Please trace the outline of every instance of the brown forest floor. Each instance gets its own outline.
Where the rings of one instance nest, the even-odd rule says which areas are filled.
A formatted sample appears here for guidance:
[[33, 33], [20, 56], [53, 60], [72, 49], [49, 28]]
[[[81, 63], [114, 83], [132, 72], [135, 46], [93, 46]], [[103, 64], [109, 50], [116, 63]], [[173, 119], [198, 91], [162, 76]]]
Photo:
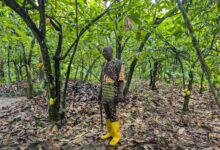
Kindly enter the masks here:
[[183, 98], [181, 95], [181, 87], [162, 83], [158, 83], [158, 92], [149, 90], [147, 82], [128, 95], [127, 102], [120, 104], [120, 117], [122, 136], [121, 142], [116, 148], [108, 147], [108, 141], [103, 142], [97, 138], [101, 135], [100, 126], [99, 106], [95, 97], [98, 90], [98, 86], [93, 84], [87, 83], [82, 85], [77, 82], [71, 82], [68, 91], [69, 100], [67, 102], [67, 124], [60, 129], [50, 124], [47, 119], [47, 101], [43, 95], [35, 97], [31, 100], [23, 101], [9, 107], [2, 108], [4, 112], [0, 117], [0, 150], [57, 150], [61, 149], [66, 150], [76, 150], [80, 149], [87, 150], [102, 150], [106, 149], [133, 150], [155, 149], [161, 150], [165, 149], [169, 150], [196, 149], [206, 149], [204, 150], [220, 149], [220, 109], [214, 103], [208, 91], [205, 91], [201, 96], [196, 89], [193, 91], [190, 103], [190, 112], [182, 113]]

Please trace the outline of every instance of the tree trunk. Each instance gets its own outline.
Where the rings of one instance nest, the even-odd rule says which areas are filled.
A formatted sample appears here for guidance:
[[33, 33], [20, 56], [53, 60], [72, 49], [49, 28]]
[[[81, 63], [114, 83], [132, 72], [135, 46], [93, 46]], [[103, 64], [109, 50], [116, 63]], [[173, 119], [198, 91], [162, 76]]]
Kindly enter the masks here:
[[204, 73], [202, 72], [200, 83], [200, 89], [199, 93], [202, 94], [204, 90], [203, 84], [204, 78]]
[[38, 0], [40, 16], [40, 25], [39, 29], [40, 33], [40, 37], [39, 39], [37, 38], [39, 42], [41, 53], [43, 60], [44, 68], [46, 76], [48, 97], [48, 101], [50, 101], [50, 99], [52, 99], [54, 100], [54, 104], [52, 106], [50, 103], [49, 108], [49, 119], [53, 121], [57, 121], [59, 118], [59, 101], [57, 101], [56, 92], [56, 88], [54, 82], [54, 77], [52, 71], [50, 58], [48, 49], [46, 43], [46, 38], [45, 40], [46, 34], [46, 29], [45, 18], [46, 20], [45, 11], [45, 5], [46, 1], [44, 0]]
[[81, 67], [80, 76], [80, 80], [83, 81], [84, 73], [84, 62], [82, 58]]
[[9, 46], [8, 51], [8, 56], [7, 63], [8, 71], [8, 75], [9, 83], [11, 83], [12, 79], [11, 78], [10, 65], [10, 61], [11, 49], [12, 49], [11, 46]]
[[141, 81], [142, 77], [143, 72], [141, 71], [142, 69], [140, 65], [139, 70], [139, 78]]
[[31, 71], [30, 67], [31, 63], [32, 51], [34, 47], [35, 42], [34, 38], [31, 43], [31, 47], [29, 53], [29, 57], [27, 58], [24, 45], [25, 44], [21, 43], [23, 58], [25, 66], [26, 75], [26, 79], [28, 84], [27, 90], [26, 97], [29, 99], [33, 97], [33, 87], [32, 82]]
[[32, 98], [33, 97], [33, 93], [32, 90], [33, 92], [32, 81], [30, 67], [28, 64], [25, 64], [25, 67], [27, 79], [28, 86], [27, 91], [27, 95], [26, 95], [28, 99]]
[[[59, 111], [60, 110], [61, 96], [61, 82], [60, 78], [61, 74], [60, 69], [61, 71], [60, 66], [60, 62], [62, 61], [56, 58], [59, 58], [61, 53], [62, 47], [63, 38], [62, 27], [60, 23], [59, 24], [56, 20], [54, 20], [58, 23], [59, 27], [55, 26], [55, 24], [53, 25], [55, 29], [59, 32], [59, 36], [58, 43], [54, 59], [55, 76], [55, 80], [56, 94], [56, 98], [57, 98], [56, 102], [56, 106], [55, 106], [57, 111]], [[66, 110], [61, 110], [61, 113], [60, 119], [63, 119], [65, 111]]]
[[[124, 91], [124, 92], [125, 97], [129, 89], [133, 74], [134, 71], [138, 60], [137, 57], [135, 57], [132, 62], [130, 66], [130, 71], [128, 76], [127, 79], [126, 85]], [[166, 19], [172, 16], [178, 9], [176, 7], [174, 8], [169, 11], [161, 18], [156, 18], [153, 24], [154, 25], [154, 29], [155, 28]], [[146, 42], [149, 38], [151, 36], [151, 32], [148, 32], [145, 36], [143, 40], [137, 50], [137, 53], [141, 53], [144, 47]]]
[[117, 35], [116, 40], [116, 57], [117, 59], [121, 59], [122, 49], [122, 36], [121, 35]]
[[3, 79], [4, 79], [4, 63], [1, 58], [0, 63], [0, 78]]
[[151, 61], [149, 61], [150, 67], [150, 81], [149, 85], [151, 88], [153, 81], [153, 70], [152, 66]]
[[124, 89], [123, 95], [124, 94], [126, 96], [129, 90], [129, 89], [131, 82], [134, 70], [135, 70], [135, 65], [136, 67], [137, 61], [138, 61], [136, 57], [135, 57], [130, 66], [129, 74], [128, 75], [126, 85]]
[[190, 91], [190, 95], [186, 95], [184, 98], [183, 111], [185, 112], [189, 111], [189, 104], [190, 96], [192, 92], [193, 81], [194, 77], [194, 76], [192, 69], [189, 73], [190, 80], [189, 81], [188, 87], [188, 91]]
[[77, 78], [78, 71], [79, 69], [79, 65], [77, 65], [77, 67], [75, 71], [74, 80], [78, 79]]
[[48, 94], [48, 100], [52, 99], [51, 98], [55, 100], [55, 103], [53, 105], [49, 105], [49, 119], [55, 121], [57, 121], [59, 118], [59, 110], [57, 110], [58, 106], [57, 107], [58, 103], [57, 105], [56, 89], [54, 83], [54, 78], [52, 74], [51, 64], [48, 50], [46, 45], [43, 41], [43, 44], [40, 45], [41, 49], [42, 57], [43, 59], [44, 69], [46, 77], [46, 83]]
[[14, 71], [16, 76], [16, 81], [20, 81], [20, 77], [19, 70], [16, 60], [13, 60], [14, 67]]
[[156, 86], [157, 76], [159, 67], [159, 63], [160, 62], [156, 61], [155, 60], [152, 72], [151, 81], [151, 85], [150, 83], [151, 89], [152, 90], [157, 90]]
[[0, 78], [2, 82], [4, 79], [4, 64], [3, 57], [1, 55], [2, 53], [0, 48]]
[[18, 67], [19, 71], [19, 73], [22, 81], [24, 79], [23, 76], [22, 70], [23, 66], [22, 67], [23, 63], [23, 59], [21, 55], [23, 54], [20, 54], [19, 59], [19, 69]]
[[178, 61], [179, 61], [182, 74], [182, 80], [183, 86], [185, 89], [186, 84], [185, 86], [185, 73], [183, 65], [181, 60], [178, 56]]

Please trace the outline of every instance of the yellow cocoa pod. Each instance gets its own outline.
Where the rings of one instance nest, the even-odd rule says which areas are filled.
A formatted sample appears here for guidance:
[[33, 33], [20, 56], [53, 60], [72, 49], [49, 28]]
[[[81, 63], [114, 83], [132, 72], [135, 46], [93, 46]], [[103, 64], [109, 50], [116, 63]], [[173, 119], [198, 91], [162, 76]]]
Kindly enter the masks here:
[[50, 19], [49, 18], [45, 18], [45, 24], [48, 25], [50, 24]]
[[49, 84], [49, 88], [52, 89], [53, 87], [53, 85], [51, 84]]
[[187, 88], [186, 88], [182, 91], [186, 93], [188, 90]]
[[44, 64], [43, 63], [39, 63], [38, 65], [37, 63], [37, 68], [39, 69], [43, 69], [44, 68]]
[[183, 91], [182, 96], [185, 97], [186, 95], [185, 91], [184, 93]]
[[187, 91], [186, 94], [188, 96], [192, 93], [189, 91]]
[[51, 106], [54, 105], [55, 100], [52, 98], [51, 97], [49, 102]]

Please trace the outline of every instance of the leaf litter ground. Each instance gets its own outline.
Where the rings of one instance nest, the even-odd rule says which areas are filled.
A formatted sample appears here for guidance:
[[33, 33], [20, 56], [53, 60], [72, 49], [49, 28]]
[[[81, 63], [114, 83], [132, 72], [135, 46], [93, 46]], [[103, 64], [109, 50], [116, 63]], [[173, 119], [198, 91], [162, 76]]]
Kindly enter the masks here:
[[3, 108], [0, 117], [0, 150], [57, 150], [61, 149], [66, 150], [76, 150], [80, 149], [84, 150], [103, 149], [134, 150], [151, 149], [149, 150], [160, 149], [176, 150], [189, 149], [203, 149], [205, 150], [220, 149], [220, 111], [209, 92], [207, 91], [200, 95], [196, 86], [193, 91], [189, 107], [190, 111], [186, 113], [182, 112], [183, 100], [181, 87], [176, 85], [166, 84], [159, 82], [157, 86], [159, 91], [151, 91], [148, 86], [148, 83], [144, 83], [129, 94], [125, 102], [119, 104], [122, 137], [120, 142], [117, 147], [108, 147], [109, 140], [105, 141], [99, 140], [99, 136], [104, 132], [100, 132], [100, 113], [99, 106], [97, 101], [98, 85], [89, 83], [83, 83], [72, 81], [69, 83], [67, 106], [67, 121], [65, 126], [60, 129], [55, 125], [48, 122], [47, 115], [47, 101], [44, 95], [37, 96], [30, 100], [20, 102], [10, 106]]

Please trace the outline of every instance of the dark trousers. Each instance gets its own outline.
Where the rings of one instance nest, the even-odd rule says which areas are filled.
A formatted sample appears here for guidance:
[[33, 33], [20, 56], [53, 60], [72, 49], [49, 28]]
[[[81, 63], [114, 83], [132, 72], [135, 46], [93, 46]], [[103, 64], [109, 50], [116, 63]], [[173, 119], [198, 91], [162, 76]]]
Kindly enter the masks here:
[[106, 119], [110, 119], [111, 122], [119, 121], [118, 120], [117, 107], [117, 103], [115, 95], [116, 92], [114, 84], [103, 84], [103, 89], [102, 87], [103, 93], [103, 104], [106, 116]]
[[117, 106], [117, 104], [115, 100], [116, 99], [111, 99], [113, 100], [108, 100], [107, 102], [103, 104], [106, 116], [106, 119], [110, 119], [111, 123], [112, 122], [118, 121]]

